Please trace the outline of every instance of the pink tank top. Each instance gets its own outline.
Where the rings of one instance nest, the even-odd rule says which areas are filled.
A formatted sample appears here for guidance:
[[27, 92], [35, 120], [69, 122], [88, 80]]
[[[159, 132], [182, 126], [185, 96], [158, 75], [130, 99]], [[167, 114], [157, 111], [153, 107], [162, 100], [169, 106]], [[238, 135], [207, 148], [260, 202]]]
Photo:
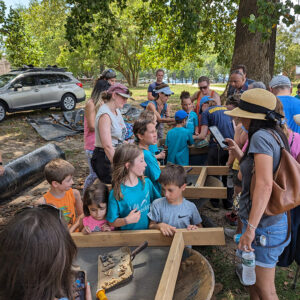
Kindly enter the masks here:
[[[96, 220], [91, 216], [86, 216], [88, 217], [84, 217], [83, 221], [83, 225], [85, 226], [89, 226], [90, 230], [93, 232], [97, 232], [102, 231], [102, 228], [101, 228], [104, 224], [108, 224], [108, 221], [104, 219], [105, 220]], [[112, 231], [113, 229], [114, 231], [114, 227], [110, 227]]]
[[95, 131], [90, 131], [87, 122], [85, 115], [84, 117], [84, 148], [85, 150], [89, 150], [93, 151], [95, 147]]

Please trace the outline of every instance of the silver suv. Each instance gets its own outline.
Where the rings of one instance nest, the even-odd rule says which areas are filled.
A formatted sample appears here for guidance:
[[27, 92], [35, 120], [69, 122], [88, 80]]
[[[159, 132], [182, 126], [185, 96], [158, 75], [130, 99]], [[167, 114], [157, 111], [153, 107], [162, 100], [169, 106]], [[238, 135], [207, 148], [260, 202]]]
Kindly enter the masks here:
[[84, 101], [86, 96], [81, 82], [76, 79], [70, 72], [66, 72], [64, 68], [53, 67], [43, 68], [25, 67], [0, 76], [0, 122], [5, 118], [6, 112], [11, 112], [54, 107], [61, 107], [62, 110], [73, 110], [78, 102]]

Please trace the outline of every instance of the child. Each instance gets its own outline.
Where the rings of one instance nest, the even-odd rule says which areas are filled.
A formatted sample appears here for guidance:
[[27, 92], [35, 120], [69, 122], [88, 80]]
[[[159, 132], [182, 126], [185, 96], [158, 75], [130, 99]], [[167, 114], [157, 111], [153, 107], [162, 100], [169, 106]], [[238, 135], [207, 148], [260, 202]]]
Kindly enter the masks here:
[[183, 91], [180, 96], [182, 108], [188, 115], [188, 118], [186, 124], [186, 128], [193, 134], [198, 135], [199, 133], [198, 121], [198, 117], [196, 113], [193, 110], [193, 104], [191, 100], [190, 93], [186, 91]]
[[168, 148], [168, 152], [167, 161], [176, 164], [183, 165], [189, 165], [189, 150], [188, 145], [194, 144], [192, 133], [185, 127], [187, 121], [188, 115], [184, 110], [178, 110], [175, 114], [176, 127], [170, 130], [167, 134], [166, 141], [166, 145]]
[[151, 181], [147, 178], [144, 180], [143, 176], [146, 165], [143, 152], [138, 146], [131, 144], [123, 144], [117, 148], [113, 158], [112, 189], [109, 195], [107, 219], [110, 224], [115, 227], [121, 227], [121, 230], [129, 230], [148, 229], [149, 221], [147, 216], [151, 202], [161, 196], [154, 187]]
[[159, 180], [165, 193], [165, 197], [155, 200], [152, 204], [148, 216], [150, 221], [149, 229], [159, 229], [164, 236], [171, 236], [176, 232], [176, 228], [185, 228], [189, 230], [193, 230], [203, 226], [201, 224], [202, 220], [195, 204], [186, 200], [182, 194], [186, 187], [186, 174], [184, 168], [181, 166], [172, 164], [168, 164], [162, 171]]
[[[54, 159], [45, 166], [44, 173], [46, 179], [51, 186], [49, 191], [41, 198], [38, 201], [39, 204], [51, 204], [55, 206], [61, 210], [63, 215], [64, 219], [68, 225], [70, 232], [74, 232], [78, 228], [80, 220], [83, 216], [82, 200], [79, 191], [71, 188], [74, 182], [72, 177], [74, 173], [75, 169], [70, 163], [65, 160], [61, 159]], [[79, 218], [76, 220], [77, 217], [81, 217]]]
[[107, 210], [108, 194], [108, 189], [106, 185], [101, 182], [97, 179], [92, 185], [87, 188], [84, 194], [83, 199], [83, 210], [85, 216], [82, 221], [83, 229], [80, 231], [86, 234], [90, 234], [91, 232], [108, 231], [114, 230], [114, 228], [109, 226], [107, 220], [105, 219]]
[[154, 123], [150, 120], [142, 120], [138, 119], [134, 124], [133, 130], [139, 147], [143, 149], [144, 157], [146, 164], [145, 176], [147, 176], [152, 182], [154, 186], [160, 194], [161, 187], [158, 181], [161, 172], [160, 169], [159, 164], [156, 158], [153, 153], [149, 150], [149, 146], [157, 143], [157, 132]]

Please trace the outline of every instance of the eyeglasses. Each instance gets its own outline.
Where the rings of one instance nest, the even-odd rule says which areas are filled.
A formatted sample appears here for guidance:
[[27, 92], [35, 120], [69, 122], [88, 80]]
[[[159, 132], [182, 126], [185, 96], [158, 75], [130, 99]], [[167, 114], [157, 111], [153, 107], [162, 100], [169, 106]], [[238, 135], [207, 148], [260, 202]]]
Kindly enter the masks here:
[[208, 88], [208, 86], [202, 86], [204, 87], [199, 87], [200, 90], [203, 90]]
[[168, 97], [170, 97], [170, 95], [163, 93], [162, 94]]
[[33, 206], [27, 206], [22, 208], [15, 213], [15, 215], [19, 214], [26, 210], [34, 208], [43, 209], [45, 209], [54, 214], [61, 219], [62, 219], [62, 214], [61, 210], [56, 207], [56, 206], [49, 204], [39, 204], [41, 205]]

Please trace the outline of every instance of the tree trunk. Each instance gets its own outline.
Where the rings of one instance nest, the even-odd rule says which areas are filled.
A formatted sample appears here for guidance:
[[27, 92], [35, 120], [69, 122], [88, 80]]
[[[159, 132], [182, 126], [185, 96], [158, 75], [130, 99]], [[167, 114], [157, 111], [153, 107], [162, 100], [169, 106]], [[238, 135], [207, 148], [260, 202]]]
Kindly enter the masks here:
[[273, 28], [271, 38], [263, 42], [260, 33], [257, 32], [253, 34], [248, 31], [248, 26], [242, 23], [241, 21], [243, 17], [248, 17], [252, 14], [257, 15], [257, 4], [258, 0], [241, 0], [240, 2], [237, 20], [234, 51], [232, 59], [232, 68], [239, 64], [243, 64], [247, 66], [247, 77], [257, 81], [263, 81], [267, 86], [273, 75], [275, 56], [276, 32], [276, 28]]

